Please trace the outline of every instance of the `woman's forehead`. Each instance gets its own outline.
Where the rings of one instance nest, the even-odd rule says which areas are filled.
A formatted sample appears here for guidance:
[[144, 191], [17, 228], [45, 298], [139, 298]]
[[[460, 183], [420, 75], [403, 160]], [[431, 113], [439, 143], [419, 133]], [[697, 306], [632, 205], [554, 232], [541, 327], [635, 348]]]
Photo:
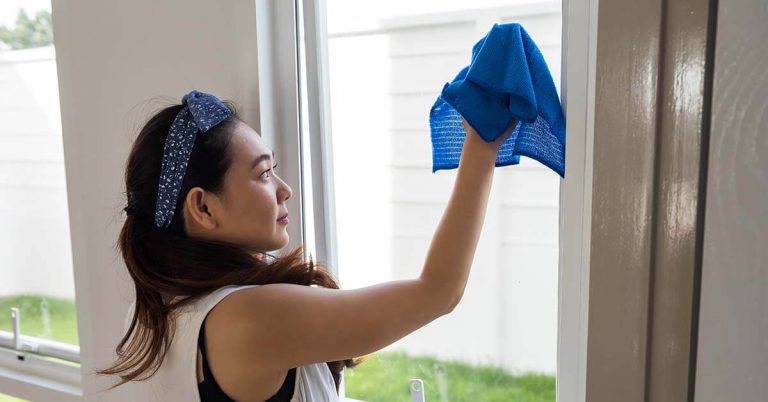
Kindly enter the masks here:
[[254, 160], [254, 158], [264, 154], [268, 154], [272, 155], [273, 151], [266, 144], [260, 135], [251, 127], [244, 123], [240, 122], [234, 131], [233, 140], [235, 155], [235, 159], [243, 163], [247, 163]]

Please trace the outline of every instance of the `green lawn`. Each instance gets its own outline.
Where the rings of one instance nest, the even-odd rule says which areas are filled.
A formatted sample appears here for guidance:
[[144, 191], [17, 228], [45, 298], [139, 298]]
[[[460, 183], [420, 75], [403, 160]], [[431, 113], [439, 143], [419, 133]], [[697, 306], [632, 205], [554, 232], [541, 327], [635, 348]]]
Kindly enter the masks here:
[[555, 402], [555, 377], [550, 375], [532, 374], [514, 376], [504, 369], [486, 365], [474, 366], [456, 361], [446, 361], [428, 357], [414, 356], [403, 352], [391, 351], [377, 352], [356, 368], [345, 370], [346, 396], [370, 402], [387, 401], [411, 401], [408, 386], [410, 380], [417, 378], [424, 381], [425, 400], [428, 402], [439, 401], [459, 402], [463, 401], [512, 402]]
[[[501, 368], [486, 365], [476, 366], [456, 361], [448, 361], [427, 357], [409, 355], [403, 352], [383, 351], [374, 354], [356, 368], [345, 370], [346, 396], [368, 402], [403, 402], [411, 400], [407, 384], [412, 378], [424, 380], [426, 402], [459, 402], [464, 401], [503, 402], [555, 402], [555, 376], [534, 373], [516, 376]], [[20, 307], [22, 334], [41, 337], [74, 344], [78, 344], [75, 306], [73, 301], [27, 295], [0, 298], [0, 330], [11, 331], [10, 307]], [[23, 400], [0, 394], [0, 402], [19, 402]]]
[[77, 330], [75, 305], [73, 300], [60, 299], [49, 297], [43, 297], [31, 295], [20, 295], [8, 297], [0, 297], [0, 330], [12, 331], [12, 327], [10, 315], [10, 307], [19, 307], [21, 318], [21, 326], [22, 334], [74, 344], [79, 344]]

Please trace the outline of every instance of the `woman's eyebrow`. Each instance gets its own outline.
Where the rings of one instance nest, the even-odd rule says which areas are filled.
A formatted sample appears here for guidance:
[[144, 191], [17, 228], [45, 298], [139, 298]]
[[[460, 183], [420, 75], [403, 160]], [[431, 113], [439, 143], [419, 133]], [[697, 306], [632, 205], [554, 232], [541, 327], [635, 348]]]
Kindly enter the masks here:
[[269, 154], [263, 154], [255, 158], [253, 162], [252, 161], [251, 169], [255, 168], [261, 161], [271, 158], [274, 159], [274, 150], [273, 150], [271, 155]]

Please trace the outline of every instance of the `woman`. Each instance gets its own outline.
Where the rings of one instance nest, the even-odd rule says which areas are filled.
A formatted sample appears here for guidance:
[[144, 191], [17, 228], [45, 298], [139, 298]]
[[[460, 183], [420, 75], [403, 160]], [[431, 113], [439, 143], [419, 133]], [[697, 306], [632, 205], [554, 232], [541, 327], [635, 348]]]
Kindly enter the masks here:
[[342, 368], [357, 366], [366, 355], [383, 348], [441, 316], [451, 312], [462, 296], [485, 214], [498, 148], [511, 132], [514, 124], [494, 143], [486, 143], [465, 121], [466, 138], [453, 192], [419, 278], [392, 281], [357, 289], [341, 290], [324, 266], [303, 259], [301, 246], [277, 259], [266, 253], [287, 245], [287, 203], [293, 190], [277, 175], [274, 154], [256, 131], [240, 120], [233, 104], [201, 92], [191, 90], [179, 104], [165, 108], [149, 119], [135, 141], [126, 164], [127, 217], [117, 243], [135, 286], [136, 299], [126, 320], [126, 334], [116, 348], [119, 357], [113, 366], [97, 373], [122, 377], [113, 387], [135, 380], [142, 380], [157, 401], [336, 401]]

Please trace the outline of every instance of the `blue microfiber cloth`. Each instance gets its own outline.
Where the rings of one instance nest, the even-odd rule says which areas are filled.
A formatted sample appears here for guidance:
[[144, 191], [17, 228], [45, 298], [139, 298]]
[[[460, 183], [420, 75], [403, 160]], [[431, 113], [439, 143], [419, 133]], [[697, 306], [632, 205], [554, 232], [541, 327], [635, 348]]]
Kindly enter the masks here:
[[484, 140], [490, 142], [501, 136], [508, 127], [513, 117], [519, 121], [509, 138], [500, 146], [495, 167], [518, 164], [521, 155], [535, 159], [564, 177], [565, 165], [565, 122], [558, 96], [550, 72], [539, 49], [521, 25], [516, 23], [499, 24], [495, 23], [487, 35], [473, 46], [470, 65], [463, 68], [451, 83], [446, 83], [430, 111], [430, 124], [433, 155], [433, 172], [442, 169], [452, 169], [458, 167], [466, 134], [462, 122], [462, 115]]

